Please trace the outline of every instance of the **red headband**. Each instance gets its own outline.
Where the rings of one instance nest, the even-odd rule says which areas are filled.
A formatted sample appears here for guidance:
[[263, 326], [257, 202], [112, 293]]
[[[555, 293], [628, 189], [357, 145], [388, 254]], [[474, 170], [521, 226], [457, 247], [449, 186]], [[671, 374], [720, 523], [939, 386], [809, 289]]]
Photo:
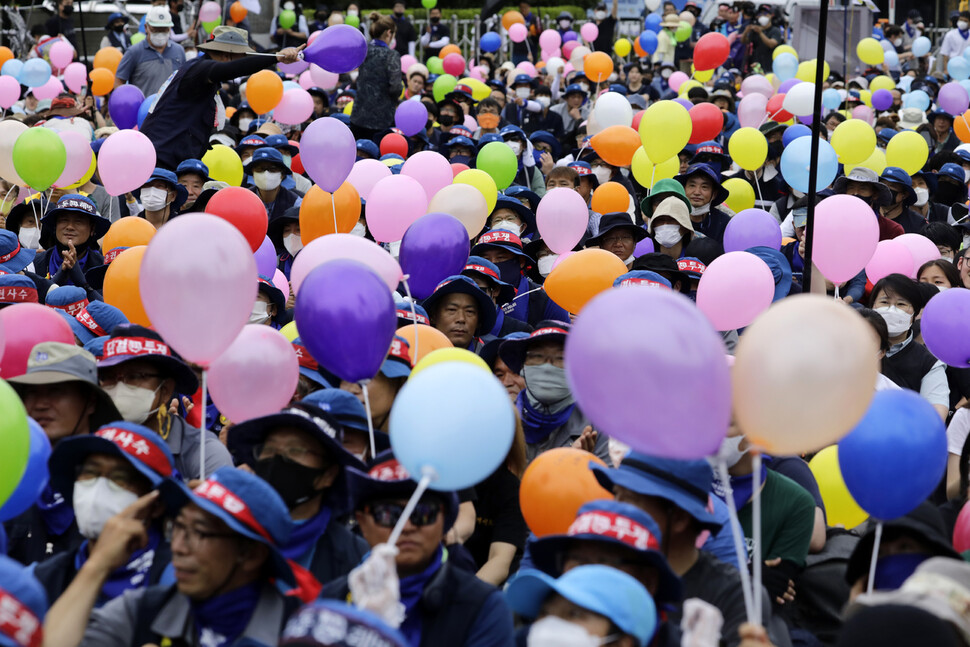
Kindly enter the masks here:
[[160, 341], [148, 338], [140, 337], [117, 337], [107, 341], [104, 348], [103, 359], [108, 359], [115, 356], [130, 355], [138, 356], [145, 355], [152, 355], [171, 356], [170, 350], [166, 344]]
[[172, 466], [168, 458], [155, 444], [136, 432], [126, 429], [107, 427], [96, 430], [95, 435], [110, 441], [119, 447], [125, 453], [135, 458], [163, 477], [172, 476]]
[[581, 534], [593, 534], [618, 540], [638, 550], [660, 550], [660, 546], [656, 537], [646, 527], [627, 517], [619, 514], [602, 511], [590, 511], [579, 515], [570, 526], [567, 532], [569, 536]]
[[97, 336], [107, 336], [109, 333], [103, 329], [83, 305], [81, 309], [75, 316], [75, 319]]
[[276, 545], [271, 536], [255, 518], [247, 504], [231, 492], [222, 484], [214, 480], [208, 480], [198, 486], [194, 491], [196, 495], [217, 505], [233, 517], [247, 526], [272, 544]]

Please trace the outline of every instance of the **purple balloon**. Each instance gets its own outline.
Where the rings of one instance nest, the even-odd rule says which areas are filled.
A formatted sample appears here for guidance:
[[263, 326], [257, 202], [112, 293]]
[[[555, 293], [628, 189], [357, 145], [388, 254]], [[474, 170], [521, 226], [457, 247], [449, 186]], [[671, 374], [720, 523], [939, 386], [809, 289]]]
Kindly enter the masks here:
[[689, 110], [693, 107], [693, 103], [689, 100], [685, 98], [680, 97], [673, 100], [681, 105], [685, 108]]
[[798, 118], [799, 122], [807, 126], [811, 126], [813, 123], [813, 115], [808, 115], [804, 116], [799, 116]]
[[970, 368], [970, 337], [966, 333], [966, 322], [970, 316], [970, 290], [962, 288], [952, 288], [932, 297], [923, 310], [921, 322], [921, 330], [926, 347], [937, 358], [948, 365], [959, 368]]
[[326, 191], [332, 193], [338, 189], [348, 176], [356, 160], [356, 140], [347, 125], [332, 117], [314, 119], [306, 129], [301, 139], [301, 159], [306, 172], [314, 182]]
[[422, 102], [413, 100], [400, 102], [395, 112], [395, 126], [402, 131], [403, 135], [409, 137], [417, 134], [425, 129], [428, 117], [427, 110]]
[[[881, 88], [872, 93], [871, 102], [873, 108], [880, 111], [889, 109], [892, 105], [893, 101], [893, 96], [890, 90], [883, 88]], [[966, 97], [966, 92], [964, 89], [964, 94]]]
[[357, 382], [375, 377], [387, 354], [394, 336], [397, 320], [392, 296], [383, 280], [361, 262], [347, 259], [336, 259], [322, 264], [311, 271], [304, 280], [297, 295], [295, 307], [295, 320], [302, 340], [312, 356], [328, 371], [349, 382]]
[[274, 244], [267, 236], [254, 254], [254, 257], [256, 262], [258, 275], [268, 278], [271, 282], [278, 265], [278, 256]]
[[138, 124], [138, 112], [146, 97], [136, 85], [126, 84], [113, 90], [108, 102], [109, 113], [116, 126], [120, 129], [132, 129]]
[[798, 79], [795, 78], [782, 82], [777, 91], [777, 94], [785, 94], [793, 87], [802, 82]]
[[778, 220], [769, 213], [761, 209], [751, 208], [739, 212], [729, 221], [724, 233], [723, 242], [725, 252], [744, 251], [752, 247], [762, 246], [780, 250], [782, 238], [780, 226]]
[[429, 213], [419, 218], [409, 226], [402, 239], [399, 258], [402, 271], [408, 276], [407, 280], [413, 297], [421, 299], [429, 297], [438, 284], [447, 277], [461, 273], [469, 255], [469, 243], [467, 230], [457, 218], [445, 213]]
[[648, 237], [641, 240], [635, 247], [633, 257], [638, 257], [646, 254], [655, 252], [655, 248], [653, 240]]
[[291, 64], [283, 63], [277, 64], [277, 69], [284, 74], [294, 75], [298, 75], [309, 68], [309, 63], [305, 60], [301, 60]]
[[331, 26], [322, 31], [303, 52], [303, 60], [313, 63], [330, 72], [339, 74], [349, 72], [359, 67], [366, 57], [368, 47], [367, 42], [363, 34], [355, 28], [345, 24]]
[[949, 114], [956, 116], [964, 113], [970, 105], [970, 96], [967, 91], [959, 82], [952, 81], [943, 85], [941, 89], [937, 100], [940, 107]]
[[562, 38], [563, 42], [575, 41], [578, 40], [578, 36], [576, 32], [571, 29], [563, 34]]

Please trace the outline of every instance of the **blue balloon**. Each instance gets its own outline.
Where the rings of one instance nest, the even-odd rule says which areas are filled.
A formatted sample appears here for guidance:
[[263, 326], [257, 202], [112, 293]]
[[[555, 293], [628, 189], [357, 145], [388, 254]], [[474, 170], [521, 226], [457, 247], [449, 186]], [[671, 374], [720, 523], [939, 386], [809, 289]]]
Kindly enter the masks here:
[[931, 102], [929, 95], [924, 90], [916, 90], [902, 96], [902, 107], [912, 107], [917, 108], [922, 111], [925, 111], [929, 109]]
[[872, 32], [872, 37], [877, 40], [884, 40], [884, 34], [882, 28], [874, 25]]
[[963, 57], [951, 57], [947, 64], [947, 73], [955, 80], [964, 80], [970, 78], [970, 61]]
[[50, 78], [51, 74], [51, 67], [45, 60], [38, 58], [33, 58], [25, 62], [18, 75], [18, 79], [21, 84], [30, 87], [38, 87], [45, 84]]
[[884, 61], [889, 68], [893, 69], [899, 67], [899, 60], [898, 55], [895, 50], [887, 50], [884, 55]]
[[799, 63], [796, 57], [789, 52], [784, 52], [776, 56], [772, 64], [772, 70], [779, 79], [783, 82], [795, 78], [798, 70]]
[[842, 102], [842, 98], [838, 90], [833, 88], [828, 88], [823, 91], [822, 96], [822, 103], [825, 108], [829, 110], [837, 110]]
[[653, 13], [648, 15], [644, 22], [644, 29], [655, 33], [659, 33], [662, 20], [661, 15]]
[[933, 406], [916, 392], [902, 389], [876, 392], [865, 415], [855, 428], [838, 443], [839, 465], [848, 490], [858, 504], [875, 518], [884, 521], [894, 519], [909, 513], [934, 491], [945, 471], [947, 462], [947, 442], [945, 425]]
[[914, 56], [919, 57], [925, 56], [930, 51], [932, 44], [929, 38], [925, 36], [920, 36], [913, 41], [911, 48], [911, 50]]
[[970, 94], [970, 80], [963, 80], [958, 83], [968, 91], [968, 94]]
[[23, 61], [16, 59], [10, 59], [5, 62], [0, 69], [0, 75], [18, 77], [24, 65]]
[[431, 365], [409, 379], [396, 397], [390, 413], [389, 426], [390, 442], [396, 458], [416, 481], [429, 468], [437, 474], [430, 487], [444, 492], [470, 487], [484, 480], [504, 462], [512, 443], [515, 426], [513, 409], [509, 406], [507, 391], [491, 373], [479, 366], [464, 362], [450, 361]]
[[482, 36], [480, 43], [480, 48], [486, 52], [495, 52], [500, 48], [502, 43], [500, 34], [493, 32], [488, 32]]
[[288, 80], [283, 82], [283, 86], [284, 94], [287, 90], [296, 89], [303, 89], [300, 85], [294, 81]]
[[42, 427], [32, 418], [27, 417], [30, 436], [30, 446], [27, 464], [23, 476], [12, 494], [0, 508], [0, 521], [6, 521], [20, 515], [34, 504], [48, 483], [49, 477], [48, 462], [51, 452], [51, 446], [48, 438]]
[[914, 77], [908, 76], [902, 76], [896, 86], [905, 92], [909, 92], [912, 84], [914, 80]]
[[811, 128], [803, 124], [796, 124], [788, 127], [784, 132], [782, 138], [783, 145], [787, 147], [793, 141], [799, 138], [812, 135]]
[[[808, 193], [809, 187], [809, 170], [812, 137], [798, 137], [785, 148], [782, 154], [780, 163], [782, 175], [786, 183], [793, 188], [804, 193]], [[838, 156], [830, 144], [825, 141], [819, 141], [818, 170], [816, 180], [816, 191], [820, 191], [831, 184], [835, 179], [838, 169]]]
[[143, 100], [138, 110], [137, 119], [137, 124], [140, 129], [151, 108], [158, 96], [158, 93], [151, 95]]
[[658, 45], [658, 37], [656, 33], [652, 31], [644, 31], [639, 38], [640, 47], [649, 54], [652, 55], [655, 51]]

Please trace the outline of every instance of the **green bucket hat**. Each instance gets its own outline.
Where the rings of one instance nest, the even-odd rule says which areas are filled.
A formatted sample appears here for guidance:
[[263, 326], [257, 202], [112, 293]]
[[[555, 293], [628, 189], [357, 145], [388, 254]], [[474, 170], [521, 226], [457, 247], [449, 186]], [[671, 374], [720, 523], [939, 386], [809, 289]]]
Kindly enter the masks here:
[[671, 179], [663, 179], [656, 182], [650, 194], [641, 201], [640, 206], [644, 222], [647, 222], [652, 216], [652, 208], [651, 203], [656, 197], [658, 205], [664, 199], [668, 197], [677, 197], [681, 199], [687, 207], [689, 211], [692, 207], [686, 195], [684, 187], [677, 180]]

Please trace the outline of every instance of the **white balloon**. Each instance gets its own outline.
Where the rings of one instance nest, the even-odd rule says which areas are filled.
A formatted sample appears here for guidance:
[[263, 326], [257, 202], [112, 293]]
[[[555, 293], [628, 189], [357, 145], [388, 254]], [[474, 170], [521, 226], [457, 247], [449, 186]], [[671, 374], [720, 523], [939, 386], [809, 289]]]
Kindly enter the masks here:
[[632, 107], [626, 97], [617, 92], [607, 92], [596, 99], [594, 115], [599, 127], [604, 129], [614, 125], [627, 126], [632, 125], [633, 115]]
[[575, 48], [572, 53], [570, 58], [570, 62], [576, 70], [582, 70], [585, 56], [591, 53], [591, 50], [587, 47], [582, 45]]
[[550, 77], [555, 78], [557, 75], [559, 70], [565, 66], [565, 61], [561, 57], [553, 56], [546, 61], [546, 69]]
[[783, 103], [783, 109], [795, 116], [805, 116], [813, 114], [815, 85], [808, 82], [803, 82], [795, 85], [786, 93]]
[[644, 4], [646, 8], [649, 12], [653, 12], [657, 10], [660, 6], [662, 0], [644, 0]]

